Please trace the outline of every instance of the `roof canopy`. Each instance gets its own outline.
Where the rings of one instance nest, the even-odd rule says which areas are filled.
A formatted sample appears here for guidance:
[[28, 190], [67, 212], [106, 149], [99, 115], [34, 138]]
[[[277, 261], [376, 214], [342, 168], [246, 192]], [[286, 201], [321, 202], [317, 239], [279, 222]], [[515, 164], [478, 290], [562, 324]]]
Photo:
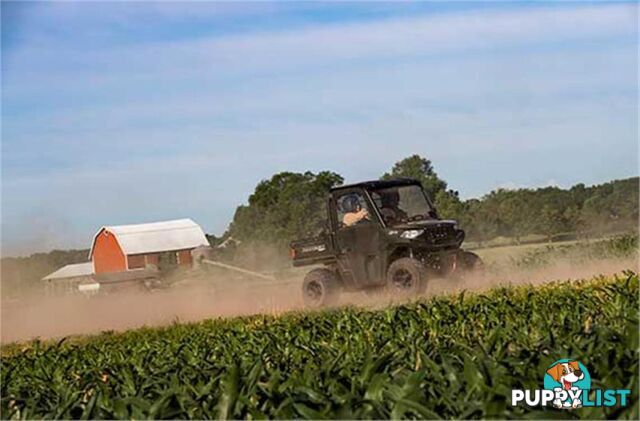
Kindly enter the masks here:
[[367, 181], [346, 185], [342, 185], [334, 187], [329, 190], [334, 191], [353, 188], [376, 189], [387, 188], [399, 186], [412, 185], [420, 185], [420, 181], [415, 179], [402, 177], [385, 180], [375, 180]]
[[106, 226], [100, 229], [94, 237], [89, 256], [91, 260], [96, 240], [102, 231], [106, 230], [115, 236], [124, 254], [128, 255], [189, 249], [209, 244], [201, 227], [190, 219], [175, 220], [142, 224], [114, 226]]
[[67, 265], [44, 277], [42, 280], [49, 280], [90, 276], [94, 274], [93, 262], [87, 262], [85, 263], [73, 264]]

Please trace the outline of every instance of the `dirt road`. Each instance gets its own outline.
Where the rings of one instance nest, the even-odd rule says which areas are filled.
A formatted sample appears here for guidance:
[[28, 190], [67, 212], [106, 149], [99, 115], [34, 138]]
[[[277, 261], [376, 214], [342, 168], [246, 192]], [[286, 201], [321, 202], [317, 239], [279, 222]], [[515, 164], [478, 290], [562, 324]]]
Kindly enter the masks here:
[[[29, 298], [12, 302], [2, 302], [0, 340], [5, 343], [38, 338], [44, 339], [61, 337], [69, 335], [97, 333], [104, 331], [119, 331], [144, 326], [159, 326], [177, 322], [197, 321], [209, 318], [245, 315], [261, 313], [276, 315], [288, 311], [302, 309], [301, 291], [302, 279], [292, 279], [274, 284], [259, 282], [237, 282], [231, 285], [219, 280], [214, 288], [211, 282], [193, 282], [175, 286], [171, 289], [150, 293], [132, 292], [90, 297], [72, 296], [49, 298]], [[638, 262], [634, 259], [588, 262], [578, 267], [558, 262], [552, 266], [536, 270], [523, 270], [506, 273], [492, 273], [459, 281], [433, 279], [428, 286], [427, 295], [448, 293], [464, 289], [471, 290], [480, 290], [503, 284], [539, 283], [556, 280], [589, 278], [595, 275], [618, 273], [627, 269], [638, 270]], [[343, 294], [340, 305], [350, 305], [379, 307], [387, 305], [394, 297], [381, 295], [373, 297], [360, 293], [356, 294]]]

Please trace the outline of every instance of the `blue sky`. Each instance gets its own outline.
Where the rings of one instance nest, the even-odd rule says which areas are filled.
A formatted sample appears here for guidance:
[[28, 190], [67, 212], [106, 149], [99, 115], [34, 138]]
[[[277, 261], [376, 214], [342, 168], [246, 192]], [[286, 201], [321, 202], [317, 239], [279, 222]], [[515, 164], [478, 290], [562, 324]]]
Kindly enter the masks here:
[[415, 152], [431, 159], [440, 175], [465, 198], [480, 196], [498, 187], [589, 184], [638, 175], [637, 5], [633, 3], [535, 2], [466, 3], [462, 2], [350, 3], [290, 2], [96, 3], [64, 2], [48, 3], [2, 2], [2, 255], [85, 246], [99, 226], [191, 217], [211, 233], [222, 234], [238, 205], [244, 202], [259, 181], [279, 171], [335, 170], [350, 182], [378, 177], [398, 160]]

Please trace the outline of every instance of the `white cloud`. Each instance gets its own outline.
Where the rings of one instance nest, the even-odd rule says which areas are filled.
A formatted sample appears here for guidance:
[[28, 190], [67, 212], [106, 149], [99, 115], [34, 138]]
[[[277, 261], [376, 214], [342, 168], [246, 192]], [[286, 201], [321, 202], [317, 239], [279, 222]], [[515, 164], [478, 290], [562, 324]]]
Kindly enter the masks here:
[[[142, 83], [146, 80], [184, 79], [198, 76], [210, 78], [234, 75], [272, 74], [276, 72], [291, 72], [337, 62], [352, 62], [366, 60], [399, 59], [453, 51], [463, 51], [525, 45], [531, 43], [558, 42], [635, 33], [636, 5], [600, 5], [589, 7], [510, 11], [477, 12], [309, 27], [290, 31], [278, 31], [153, 43], [105, 49], [78, 51], [76, 47], [53, 46], [43, 43], [33, 46], [26, 46], [14, 54], [5, 71], [7, 95], [41, 92], [62, 83], [62, 88], [69, 89], [65, 84], [71, 71], [76, 85], [83, 88], [100, 87], [105, 84], [121, 84], [124, 80], [134, 83]], [[57, 62], [59, 69], [42, 74], [42, 67]], [[12, 71], [17, 66], [21, 71]]]
[[376, 177], [407, 154], [420, 153], [432, 159], [439, 173], [465, 197], [478, 196], [499, 185], [540, 186], [551, 180], [566, 185], [623, 176], [637, 166], [636, 91], [637, 63], [635, 38], [637, 5], [602, 5], [594, 6], [463, 13], [300, 28], [289, 30], [92, 49], [42, 40], [22, 46], [13, 55], [3, 78], [3, 232], [15, 240], [29, 223], [20, 218], [30, 209], [50, 209], [77, 224], [79, 237], [86, 237], [100, 224], [191, 216], [216, 234], [225, 228], [233, 212], [260, 179], [282, 170], [335, 170], [351, 181]]

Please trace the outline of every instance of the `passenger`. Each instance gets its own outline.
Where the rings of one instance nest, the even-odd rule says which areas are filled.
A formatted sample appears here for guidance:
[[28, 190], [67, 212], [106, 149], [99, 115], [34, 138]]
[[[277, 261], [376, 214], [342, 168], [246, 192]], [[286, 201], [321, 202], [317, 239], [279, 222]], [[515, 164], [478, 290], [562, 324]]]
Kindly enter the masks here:
[[361, 206], [360, 201], [357, 195], [351, 195], [342, 200], [342, 209], [346, 212], [343, 217], [343, 221], [342, 221], [345, 226], [351, 226], [356, 224], [368, 218], [369, 216], [368, 211]]
[[406, 212], [399, 208], [399, 194], [397, 190], [392, 190], [390, 191], [381, 192], [381, 207], [380, 212], [382, 216], [387, 224], [394, 224], [405, 220], [409, 217]]

